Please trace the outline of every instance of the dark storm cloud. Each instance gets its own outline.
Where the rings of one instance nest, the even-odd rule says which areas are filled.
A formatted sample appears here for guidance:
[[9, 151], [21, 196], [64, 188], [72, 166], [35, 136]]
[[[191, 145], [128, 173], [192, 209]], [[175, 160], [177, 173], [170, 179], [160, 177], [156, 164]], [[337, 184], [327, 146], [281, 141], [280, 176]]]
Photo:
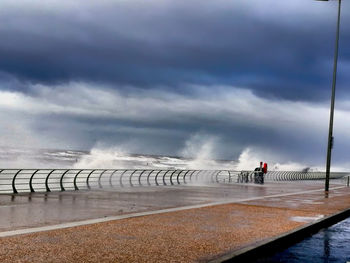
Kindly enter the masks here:
[[[40, 5], [31, 1], [16, 5], [5, 1], [1, 4], [0, 26], [0, 71], [14, 76], [24, 82], [54, 84], [75, 81], [99, 82], [112, 84], [137, 86], [141, 88], [160, 87], [177, 90], [184, 93], [182, 83], [201, 84], [221, 84], [237, 86], [254, 90], [258, 95], [287, 98], [294, 100], [320, 100], [328, 97], [332, 63], [336, 5], [329, 3], [321, 3], [289, 0], [282, 4], [272, 0], [266, 1], [266, 7], [257, 1], [218, 1], [214, 3], [193, 0], [187, 1], [106, 1], [99, 2], [79, 1], [73, 3], [50, 1]], [[341, 61], [350, 61], [350, 31], [345, 29], [350, 19], [349, 4], [344, 2], [343, 26], [341, 48]], [[339, 75], [339, 92], [343, 93], [349, 78], [345, 71]]]
[[[10, 141], [23, 146], [23, 138], [29, 138], [28, 144], [32, 146], [33, 140], [36, 147], [50, 147], [76, 149], [90, 149], [99, 143], [116, 146], [124, 146], [129, 152], [180, 155], [188, 140], [194, 135], [201, 139], [204, 146], [208, 141], [215, 141], [215, 158], [236, 159], [246, 148], [259, 148], [261, 157], [272, 151], [274, 160], [286, 162], [292, 160], [300, 162], [319, 165], [323, 159], [326, 139], [328, 108], [328, 104], [311, 102], [294, 102], [286, 100], [273, 100], [260, 97], [247, 90], [216, 86], [204, 87], [185, 87], [192, 91], [192, 95], [166, 91], [137, 89], [124, 93], [103, 86], [89, 85], [85, 83], [73, 83], [66, 85], [53, 87], [49, 86], [35, 85], [30, 88], [34, 93], [24, 94], [20, 92], [0, 91], [1, 123], [3, 127], [1, 145]], [[337, 163], [346, 163], [349, 144], [349, 101], [344, 101], [337, 109], [335, 123], [335, 133], [337, 144], [335, 154]]]
[[[194, 136], [197, 145], [215, 144], [215, 158], [237, 159], [240, 154], [252, 149], [259, 152], [259, 157], [271, 153], [271, 160], [283, 162], [295, 161], [305, 164], [323, 165], [329, 114], [329, 102], [336, 16], [336, 1], [320, 2], [305, 0], [191, 1], [149, 0], [58, 1], [54, 0], [40, 1], [24, 0], [20, 1], [0, 1], [0, 123], [2, 128], [0, 146], [77, 149], [90, 149], [99, 143], [111, 146], [123, 146], [128, 152], [179, 155]], [[350, 2], [344, 0], [343, 9], [335, 126], [336, 147], [333, 160], [344, 167], [350, 167], [347, 157], [350, 145], [349, 128], [350, 97], [348, 90], [350, 63], [350, 31], [346, 28], [350, 21]]]

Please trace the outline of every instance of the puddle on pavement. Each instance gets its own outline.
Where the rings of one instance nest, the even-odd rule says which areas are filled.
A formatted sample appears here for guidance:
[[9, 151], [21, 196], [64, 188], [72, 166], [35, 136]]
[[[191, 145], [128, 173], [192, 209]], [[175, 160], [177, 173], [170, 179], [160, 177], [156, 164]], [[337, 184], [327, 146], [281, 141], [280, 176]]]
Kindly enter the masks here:
[[299, 222], [303, 222], [308, 223], [316, 221], [324, 217], [324, 215], [316, 215], [318, 216], [311, 217], [299, 216], [291, 217], [290, 220], [292, 221]]

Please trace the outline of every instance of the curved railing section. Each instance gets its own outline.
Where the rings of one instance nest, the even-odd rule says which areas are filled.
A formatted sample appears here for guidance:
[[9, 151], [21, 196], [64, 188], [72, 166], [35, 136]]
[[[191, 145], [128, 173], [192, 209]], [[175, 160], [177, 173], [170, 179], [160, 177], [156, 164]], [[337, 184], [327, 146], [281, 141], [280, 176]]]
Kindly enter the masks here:
[[[77, 190], [84, 190], [104, 188], [123, 187], [150, 186], [166, 186], [195, 183], [250, 183], [254, 182], [254, 172], [250, 171], [214, 170], [183, 170], [169, 169], [165, 170], [147, 169], [0, 169], [0, 193], [43, 192]], [[268, 172], [264, 177], [265, 181], [285, 181], [308, 180], [320, 180], [325, 178], [325, 173], [321, 172], [307, 172], [279, 171], [277, 172]], [[331, 173], [330, 179], [335, 179], [346, 178], [350, 173]]]
[[[325, 172], [310, 172], [288, 171], [271, 171], [264, 175], [264, 180], [267, 181], [290, 181], [313, 180], [323, 180], [327, 177]], [[237, 182], [242, 183], [247, 183], [254, 182], [254, 176], [256, 172], [252, 171], [241, 171], [238, 175]], [[350, 173], [342, 172], [332, 172], [330, 175], [330, 179], [341, 179], [346, 177], [350, 175]]]
[[[291, 171], [285, 172], [273, 171], [267, 173], [266, 178], [267, 180], [276, 181], [286, 181], [307, 180], [321, 180], [326, 178], [326, 173], [324, 172], [295, 172]], [[349, 175], [349, 173], [339, 172], [334, 172], [330, 173], [330, 179], [340, 179], [348, 175]]]
[[42, 192], [77, 190], [83, 190], [113, 187], [155, 186], [160, 186], [175, 185], [193, 183], [210, 183], [233, 182], [237, 177], [239, 173], [225, 170], [165, 170], [123, 169], [0, 169], [0, 193]]

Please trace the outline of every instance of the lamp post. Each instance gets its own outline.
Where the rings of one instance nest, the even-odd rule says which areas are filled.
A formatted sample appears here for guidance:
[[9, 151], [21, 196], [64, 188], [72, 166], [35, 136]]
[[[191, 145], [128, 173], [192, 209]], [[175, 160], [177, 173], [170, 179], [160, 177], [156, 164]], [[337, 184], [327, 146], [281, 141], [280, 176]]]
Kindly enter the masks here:
[[[337, 73], [338, 52], [339, 44], [340, 23], [341, 9], [341, 0], [338, 0], [338, 12], [337, 27], [336, 34], [335, 49], [334, 58], [333, 75], [332, 88], [331, 101], [330, 116], [329, 127], [328, 140], [327, 153], [326, 170], [326, 174], [325, 191], [328, 192], [329, 188], [330, 171], [331, 161], [331, 153], [333, 146], [334, 139], [333, 134], [333, 124], [334, 116], [335, 94], [336, 87]], [[328, 0], [317, 0], [320, 1], [330, 1]]]

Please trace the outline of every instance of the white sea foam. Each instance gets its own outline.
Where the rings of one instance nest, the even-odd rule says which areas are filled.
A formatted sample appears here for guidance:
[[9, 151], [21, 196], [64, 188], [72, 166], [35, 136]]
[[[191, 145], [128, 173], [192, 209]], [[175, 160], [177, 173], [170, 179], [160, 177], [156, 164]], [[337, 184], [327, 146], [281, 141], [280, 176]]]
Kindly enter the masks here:
[[[306, 164], [291, 162], [278, 162], [278, 157], [268, 152], [250, 147], [242, 151], [237, 161], [229, 160], [217, 160], [216, 152], [218, 139], [201, 134], [196, 134], [189, 139], [186, 143], [184, 149], [179, 152], [180, 157], [168, 156], [159, 156], [140, 154], [130, 154], [122, 147], [103, 147], [99, 145], [95, 147], [88, 152], [68, 150], [47, 150], [19, 149], [0, 147], [0, 168], [79, 168], [130, 169], [171, 169], [234, 170], [238, 171], [245, 170], [252, 170], [259, 165], [260, 160], [269, 163], [269, 171], [301, 171], [307, 168], [310, 171], [323, 171], [322, 166], [311, 166]], [[340, 171], [349, 171], [344, 167], [333, 167], [333, 170]]]
[[310, 171], [321, 171], [323, 167], [315, 166], [310, 167], [310, 164], [305, 164], [293, 162], [279, 162], [280, 157], [277, 155], [265, 150], [265, 151], [259, 149], [253, 148], [247, 148], [243, 150], [238, 159], [238, 163], [235, 169], [240, 171], [241, 170], [251, 170], [259, 165], [260, 161], [268, 163], [268, 169], [271, 171], [301, 171], [307, 169]]

